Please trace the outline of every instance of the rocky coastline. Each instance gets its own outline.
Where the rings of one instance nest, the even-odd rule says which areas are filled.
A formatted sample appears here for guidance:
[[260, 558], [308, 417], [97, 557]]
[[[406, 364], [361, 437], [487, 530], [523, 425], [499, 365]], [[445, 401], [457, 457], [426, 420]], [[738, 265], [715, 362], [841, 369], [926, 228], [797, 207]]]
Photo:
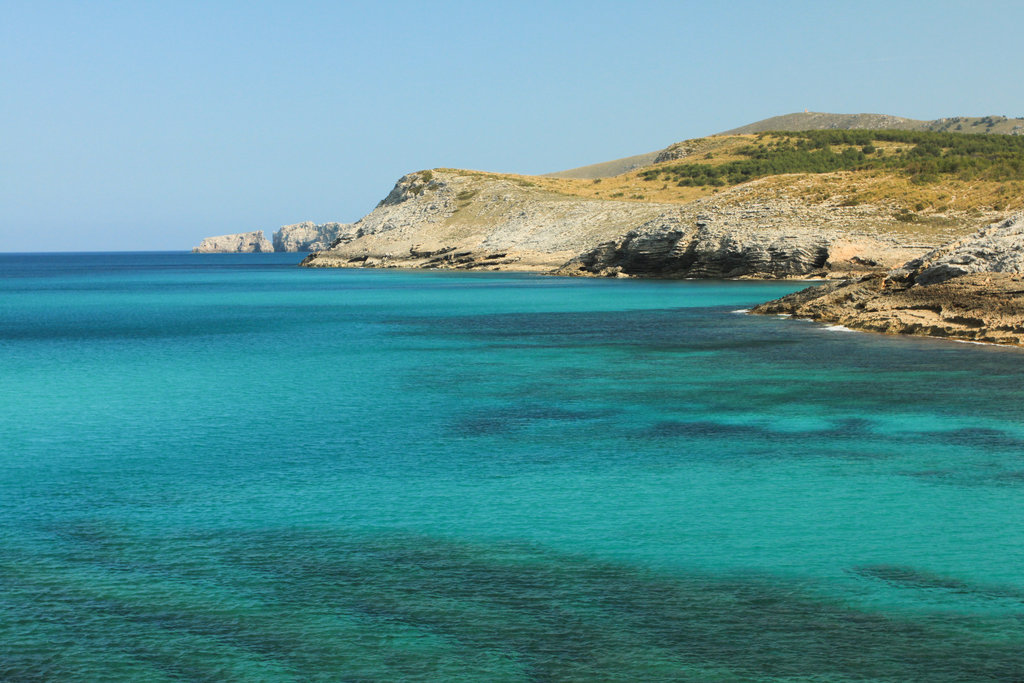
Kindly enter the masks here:
[[[837, 115], [806, 112], [778, 117], [716, 136], [678, 142], [660, 151], [542, 176], [523, 176], [454, 169], [423, 170], [403, 176], [374, 210], [353, 224], [304, 222], [282, 227], [268, 241], [261, 231], [209, 238], [193, 251], [309, 252], [300, 265], [311, 268], [400, 268], [534, 272], [585, 277], [817, 279], [829, 282], [757, 307], [754, 312], [793, 315], [864, 330], [936, 336], [1004, 344], [1024, 344], [1024, 257], [1021, 217], [994, 224], [1010, 211], [1020, 211], [1022, 178], [1012, 179], [1024, 149], [1013, 137], [979, 146], [950, 131], [1020, 134], [1022, 124], [1004, 117], [964, 118], [919, 121], [879, 115]], [[852, 130], [859, 135], [758, 133], [779, 130]], [[974, 171], [958, 173], [961, 162]]]
[[756, 307], [754, 313], [790, 315], [867, 331], [935, 336], [990, 343], [1024, 345], [1024, 220], [1019, 216], [949, 243], [945, 234], [907, 236], [885, 220], [884, 212], [873, 206], [852, 207], [802, 204], [784, 199], [747, 199], [748, 188], [735, 188], [712, 198], [683, 205], [580, 200], [525, 188], [508, 179], [448, 171], [407, 174], [373, 212], [342, 231], [328, 249], [310, 254], [301, 264], [306, 267], [393, 268], [532, 271], [571, 276], [690, 278], [825, 279], [829, 282]]
[[193, 253], [259, 253], [282, 252], [313, 252], [327, 249], [338, 237], [349, 229], [350, 224], [333, 222], [318, 224], [308, 221], [284, 226], [273, 233], [271, 240], [267, 240], [263, 231], [254, 231], [206, 238], [196, 247], [192, 249]]
[[545, 191], [518, 180], [481, 173], [435, 170], [410, 174], [402, 178], [375, 210], [346, 229], [326, 250], [310, 254], [301, 264], [306, 267], [388, 267], [473, 270], [519, 270], [594, 277], [643, 277], [770, 278], [849, 277], [894, 267], [945, 242], [942, 233], [908, 240], [884, 206], [843, 206], [836, 203], [812, 204], [782, 197], [765, 199], [756, 182], [685, 204], [584, 199]]
[[871, 274], [853, 280], [816, 286], [755, 307], [752, 314], [784, 314], [864, 331], [928, 336], [997, 344], [1024, 345], [1024, 215], [1018, 215], [999, 223], [993, 224], [968, 237], [943, 246], [888, 272]]

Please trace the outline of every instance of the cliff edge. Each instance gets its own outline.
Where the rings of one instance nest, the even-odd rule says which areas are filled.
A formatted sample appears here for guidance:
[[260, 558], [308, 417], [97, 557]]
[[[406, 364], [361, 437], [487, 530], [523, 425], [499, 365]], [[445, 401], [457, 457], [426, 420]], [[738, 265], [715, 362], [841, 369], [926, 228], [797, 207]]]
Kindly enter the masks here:
[[309, 256], [302, 264], [309, 267], [396, 267], [552, 271], [582, 252], [627, 230], [680, 210], [672, 204], [590, 200], [549, 191], [522, 177], [445, 169], [409, 173], [401, 179], [376, 209], [343, 232], [328, 249]]
[[553, 191], [532, 178], [437, 169], [405, 175], [374, 211], [341, 233], [329, 249], [311, 255], [302, 262], [306, 267], [398, 267], [451, 269], [526, 270], [588, 276], [796, 278], [815, 276], [843, 277], [893, 267], [944, 242], [941, 234], [908, 237], [888, 207], [868, 204], [845, 207], [838, 199], [811, 203], [755, 181], [687, 202], [628, 201], [582, 197]]
[[348, 230], [349, 224], [333, 222], [318, 224], [308, 221], [300, 223], [283, 226], [272, 234], [272, 242], [267, 240], [263, 231], [256, 231], [205, 238], [197, 247], [193, 248], [193, 253], [258, 253], [281, 252], [309, 252], [327, 249], [339, 236]]
[[283, 226], [273, 233], [272, 238], [274, 250], [278, 252], [307, 252], [320, 251], [326, 249], [342, 234], [350, 228], [350, 224], [334, 222], [319, 224], [308, 221]]

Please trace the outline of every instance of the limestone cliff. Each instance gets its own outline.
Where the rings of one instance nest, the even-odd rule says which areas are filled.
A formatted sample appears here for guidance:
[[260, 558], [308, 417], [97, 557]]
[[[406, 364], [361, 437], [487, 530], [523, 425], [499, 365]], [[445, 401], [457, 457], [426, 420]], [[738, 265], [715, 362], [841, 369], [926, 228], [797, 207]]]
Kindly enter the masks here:
[[305, 252], [320, 251], [326, 249], [342, 234], [350, 228], [350, 224], [333, 222], [318, 224], [308, 221], [295, 224], [283, 226], [272, 234], [272, 238], [274, 250], [278, 252]]
[[1024, 340], [1024, 216], [1019, 215], [983, 229], [973, 235], [934, 250], [887, 273], [877, 273], [846, 283], [834, 283], [805, 290], [754, 308], [755, 313], [780, 313], [847, 326], [851, 328], [889, 333], [926, 335], [995, 343], [1022, 345]]
[[661, 216], [678, 213], [680, 206], [668, 204], [589, 200], [546, 191], [514, 177], [462, 171], [434, 170], [405, 175], [376, 209], [341, 234], [330, 249], [309, 256], [303, 263], [311, 267], [367, 267], [476, 268], [552, 271], [584, 251]]
[[877, 226], [894, 222], [884, 207], [819, 205], [782, 198], [765, 199], [756, 182], [687, 203], [634, 202], [584, 198], [551, 192], [528, 179], [464, 171], [437, 170], [412, 173], [402, 178], [374, 211], [341, 233], [330, 249], [309, 256], [302, 264], [311, 267], [395, 267], [535, 270], [570, 275], [667, 277], [805, 277], [813, 275], [845, 275], [894, 266], [939, 244], [940, 240], [908, 240], [896, 233], [879, 231]]
[[880, 234], [875, 228], [879, 218], [871, 208], [816, 206], [778, 199], [766, 201], [743, 198], [744, 190], [735, 190], [717, 199], [694, 202], [676, 215], [664, 215], [578, 256], [559, 270], [563, 274], [624, 275], [678, 278], [682, 277], [713, 278], [756, 277], [762, 278], [841, 277], [892, 266], [926, 249], [925, 245], [909, 243], [896, 234]]
[[249, 232], [204, 238], [200, 244], [192, 249], [192, 253], [267, 253], [275, 251], [272, 243], [268, 241], [262, 231]]

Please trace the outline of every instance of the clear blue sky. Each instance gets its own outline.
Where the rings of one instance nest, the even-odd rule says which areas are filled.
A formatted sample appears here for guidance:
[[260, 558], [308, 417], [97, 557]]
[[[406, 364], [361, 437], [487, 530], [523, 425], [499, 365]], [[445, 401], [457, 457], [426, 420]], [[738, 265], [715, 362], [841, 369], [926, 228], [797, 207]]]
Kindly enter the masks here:
[[406, 171], [443, 166], [538, 174], [659, 149], [675, 141], [710, 134], [771, 116], [800, 110], [886, 113], [925, 119], [956, 115], [1024, 115], [1024, 53], [1018, 47], [1024, 4], [1019, 2], [603, 2], [185, 2], [0, 2], [0, 251], [188, 249], [204, 236], [276, 227], [299, 221], [354, 221], [370, 210]]

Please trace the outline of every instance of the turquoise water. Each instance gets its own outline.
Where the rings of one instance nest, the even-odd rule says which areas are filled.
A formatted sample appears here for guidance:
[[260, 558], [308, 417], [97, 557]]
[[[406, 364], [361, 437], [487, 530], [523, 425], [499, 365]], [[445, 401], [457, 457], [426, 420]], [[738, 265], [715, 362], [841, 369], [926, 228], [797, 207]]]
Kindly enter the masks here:
[[82, 254], [0, 256], [0, 679], [7, 680], [965, 680], [1024, 679], [1024, 355], [1018, 350], [834, 331], [813, 323], [732, 312], [801, 287], [794, 283], [609, 281], [525, 275], [298, 269], [296, 255]]

